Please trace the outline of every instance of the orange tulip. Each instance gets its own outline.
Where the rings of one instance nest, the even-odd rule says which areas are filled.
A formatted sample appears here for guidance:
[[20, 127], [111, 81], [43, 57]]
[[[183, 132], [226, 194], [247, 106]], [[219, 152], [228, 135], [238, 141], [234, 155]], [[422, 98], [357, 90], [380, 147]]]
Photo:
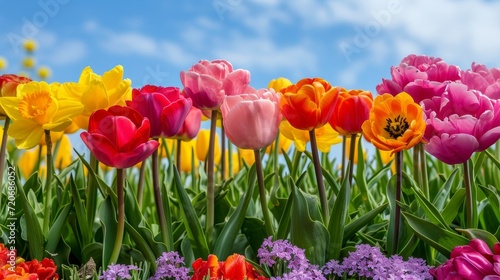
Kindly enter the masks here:
[[342, 135], [356, 134], [362, 132], [361, 125], [362, 127], [363, 122], [369, 118], [369, 113], [373, 103], [373, 98], [371, 92], [362, 90], [348, 90], [341, 88], [336, 102], [335, 102], [332, 116], [329, 121], [332, 128]]
[[217, 256], [210, 254], [206, 262], [200, 258], [196, 260], [192, 265], [194, 272], [191, 280], [220, 280], [224, 279], [239, 280], [261, 280], [268, 279], [260, 274], [250, 263], [246, 261], [244, 256], [237, 254], [229, 255], [226, 260], [222, 262], [218, 260]]
[[337, 98], [339, 90], [338, 87], [332, 87], [326, 80], [319, 78], [306, 78], [297, 82], [297, 84], [291, 85], [281, 90], [280, 107], [283, 115], [293, 127], [301, 130], [305, 130], [309, 131], [316, 128], [320, 128], [328, 122], [333, 112], [333, 106]]
[[370, 117], [362, 125], [363, 136], [376, 147], [381, 150], [396, 152], [409, 149], [421, 142], [426, 126], [422, 109], [413, 99], [409, 94], [403, 92], [394, 96], [390, 94], [379, 95], [375, 98], [373, 106], [370, 112]]
[[208, 257], [207, 261], [204, 261], [200, 258], [194, 261], [192, 265], [194, 272], [193, 276], [192, 276], [191, 280], [202, 280], [206, 279], [213, 280], [217, 280], [221, 276], [220, 269], [222, 262], [219, 262], [217, 256], [210, 254]]

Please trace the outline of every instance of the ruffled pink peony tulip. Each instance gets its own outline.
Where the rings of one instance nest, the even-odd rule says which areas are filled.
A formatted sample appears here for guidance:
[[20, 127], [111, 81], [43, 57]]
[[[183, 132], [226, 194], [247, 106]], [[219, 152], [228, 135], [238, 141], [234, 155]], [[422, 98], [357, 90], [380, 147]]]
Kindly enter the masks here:
[[415, 102], [419, 103], [423, 100], [434, 96], [438, 96], [443, 93], [443, 82], [456, 81], [460, 80], [460, 67], [453, 65], [449, 65], [440, 58], [428, 57], [428, 56], [412, 54], [402, 59], [400, 65], [391, 67], [392, 80], [382, 79], [382, 83], [376, 86], [376, 89], [379, 94], [389, 93], [395, 95], [404, 91], [411, 95]]
[[[500, 279], [500, 273], [497, 269], [500, 264], [500, 253], [495, 249], [493, 253], [486, 243], [482, 240], [478, 239], [472, 239], [468, 245], [460, 246], [455, 247], [451, 252], [450, 259], [440, 266], [429, 271], [438, 280], [465, 279], [471, 280], [494, 279]], [[496, 249], [500, 244], [498, 242], [495, 246]]]
[[92, 113], [89, 119], [88, 131], [82, 132], [80, 136], [86, 145], [99, 161], [106, 165], [121, 169], [131, 167], [149, 157], [157, 148], [159, 144], [156, 140], [149, 140], [150, 136], [150, 121], [132, 108], [115, 105], [106, 110], [102, 109]]
[[424, 146], [425, 150], [447, 164], [454, 164], [463, 163], [469, 159], [474, 152], [483, 151], [495, 143], [500, 137], [500, 102], [491, 99], [475, 90], [468, 90], [466, 85], [456, 82], [448, 83], [442, 96], [438, 96], [424, 100], [421, 104], [426, 115], [426, 121], [427, 127], [423, 138], [429, 143]]
[[220, 106], [226, 95], [232, 95], [239, 94], [245, 91], [250, 81], [250, 75], [249, 71], [241, 69], [233, 70], [232, 64], [225, 60], [212, 60], [214, 61], [201, 60], [187, 71], [181, 71], [180, 76], [184, 89], [185, 94], [193, 100], [193, 106], [202, 110], [217, 110]]
[[268, 146], [276, 139], [279, 127], [282, 117], [279, 105], [279, 97], [273, 89], [258, 89], [260, 90], [247, 89], [247, 92], [239, 95], [227, 96], [221, 106], [222, 117], [226, 135], [231, 142], [238, 147], [244, 149], [260, 149]]
[[146, 85], [140, 89], [133, 89], [132, 95], [132, 101], [127, 101], [127, 106], [139, 112], [144, 117], [148, 118], [151, 126], [150, 137], [170, 137], [178, 133], [182, 125], [192, 106], [191, 99], [184, 97], [181, 93], [179, 88], [175, 87], [162, 87], [150, 85]]
[[467, 70], [462, 71], [461, 82], [467, 85], [469, 89], [477, 90], [481, 92], [489, 97], [493, 99], [500, 99], [500, 68], [493, 68], [489, 69], [484, 65], [473, 62], [471, 68]]

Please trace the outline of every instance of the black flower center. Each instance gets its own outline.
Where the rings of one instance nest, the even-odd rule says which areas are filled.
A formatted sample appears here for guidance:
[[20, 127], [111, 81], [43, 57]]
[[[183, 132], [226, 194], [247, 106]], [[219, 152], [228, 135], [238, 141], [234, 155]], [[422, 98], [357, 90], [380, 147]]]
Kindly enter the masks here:
[[385, 126], [384, 130], [387, 131], [392, 138], [396, 139], [404, 134], [407, 129], [409, 128], [409, 124], [405, 118], [398, 115], [397, 117], [393, 119], [389, 118], [386, 119], [387, 123], [386, 128]]

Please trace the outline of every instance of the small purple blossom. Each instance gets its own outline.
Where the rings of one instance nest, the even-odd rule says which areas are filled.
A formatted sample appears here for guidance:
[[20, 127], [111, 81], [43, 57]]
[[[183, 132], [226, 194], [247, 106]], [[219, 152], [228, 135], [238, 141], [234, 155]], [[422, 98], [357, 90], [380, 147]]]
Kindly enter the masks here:
[[188, 272], [189, 274], [189, 269], [185, 267], [184, 258], [179, 256], [177, 252], [174, 251], [170, 252], [165, 252], [156, 260], [157, 268], [155, 275], [150, 280], [163, 280], [168, 279], [185, 280], [189, 280]]
[[114, 264], [110, 264], [107, 269], [103, 272], [99, 279], [108, 280], [113, 280], [130, 279], [133, 277], [130, 273], [131, 270], [140, 270], [137, 266], [133, 265]]
[[267, 237], [269, 238], [265, 239], [258, 251], [257, 255], [260, 260], [260, 265], [266, 265], [269, 267], [274, 267], [277, 263], [280, 265], [285, 264], [287, 265], [282, 267], [291, 270], [301, 270], [306, 268], [310, 265], [305, 255], [305, 250], [293, 245], [287, 240], [280, 240], [272, 241], [272, 237]]

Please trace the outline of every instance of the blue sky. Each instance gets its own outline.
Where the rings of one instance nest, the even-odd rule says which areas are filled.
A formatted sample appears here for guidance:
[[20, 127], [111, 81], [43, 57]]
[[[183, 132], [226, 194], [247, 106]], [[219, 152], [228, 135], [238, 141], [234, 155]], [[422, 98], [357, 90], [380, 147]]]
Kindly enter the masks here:
[[200, 59], [227, 59], [237, 68], [245, 68], [251, 72], [251, 85], [256, 88], [266, 87], [270, 79], [282, 76], [295, 82], [303, 77], [321, 77], [336, 85], [352, 89], [359, 88], [375, 92], [375, 86], [384, 78], [390, 78], [390, 67], [398, 63], [406, 55], [413, 53], [439, 57], [466, 70], [474, 60], [489, 67], [500, 67], [500, 3], [495, 1], [455, 0], [322, 1], [318, 0], [301, 1], [271, 0], [149, 1], [105, 1], [39, 0], [35, 1], [5, 1], [0, 12], [0, 55], [8, 60], [9, 68], [3, 72], [17, 73], [20, 69], [20, 62], [24, 55], [20, 43], [25, 38], [35, 38], [39, 45], [35, 55], [38, 65], [49, 65], [54, 73], [49, 81], [77, 81], [82, 69], [88, 65], [100, 74], [118, 64], [124, 65], [125, 77], [131, 78], [133, 87], [140, 87], [147, 83], [165, 86], [181, 86], [179, 72], [189, 68]]
[[496, 14], [500, 9], [500, 3], [493, 1], [441, 0], [339, 1], [227, 0], [193, 1], [104, 1], [41, 0], [37, 1], [6, 1], [0, 14], [0, 55], [8, 59], [10, 72], [19, 71], [20, 60], [24, 55], [19, 43], [21, 38], [32, 37], [40, 43], [36, 55], [38, 65], [49, 65], [53, 71], [52, 81], [76, 81], [82, 69], [89, 64], [99, 74], [119, 63], [124, 66], [125, 76], [132, 79], [134, 88], [149, 83], [163, 85], [181, 86], [178, 73], [201, 59], [227, 58], [235, 68], [244, 68], [250, 70], [252, 77], [251, 85], [257, 88], [265, 87], [270, 79], [284, 75], [294, 81], [302, 78], [316, 76], [325, 78], [333, 84], [349, 88], [361, 88], [373, 91], [383, 77], [389, 77], [390, 66], [396, 64], [406, 55], [413, 53], [437, 56], [467, 69], [474, 60], [491, 67], [500, 66], [500, 17]]

